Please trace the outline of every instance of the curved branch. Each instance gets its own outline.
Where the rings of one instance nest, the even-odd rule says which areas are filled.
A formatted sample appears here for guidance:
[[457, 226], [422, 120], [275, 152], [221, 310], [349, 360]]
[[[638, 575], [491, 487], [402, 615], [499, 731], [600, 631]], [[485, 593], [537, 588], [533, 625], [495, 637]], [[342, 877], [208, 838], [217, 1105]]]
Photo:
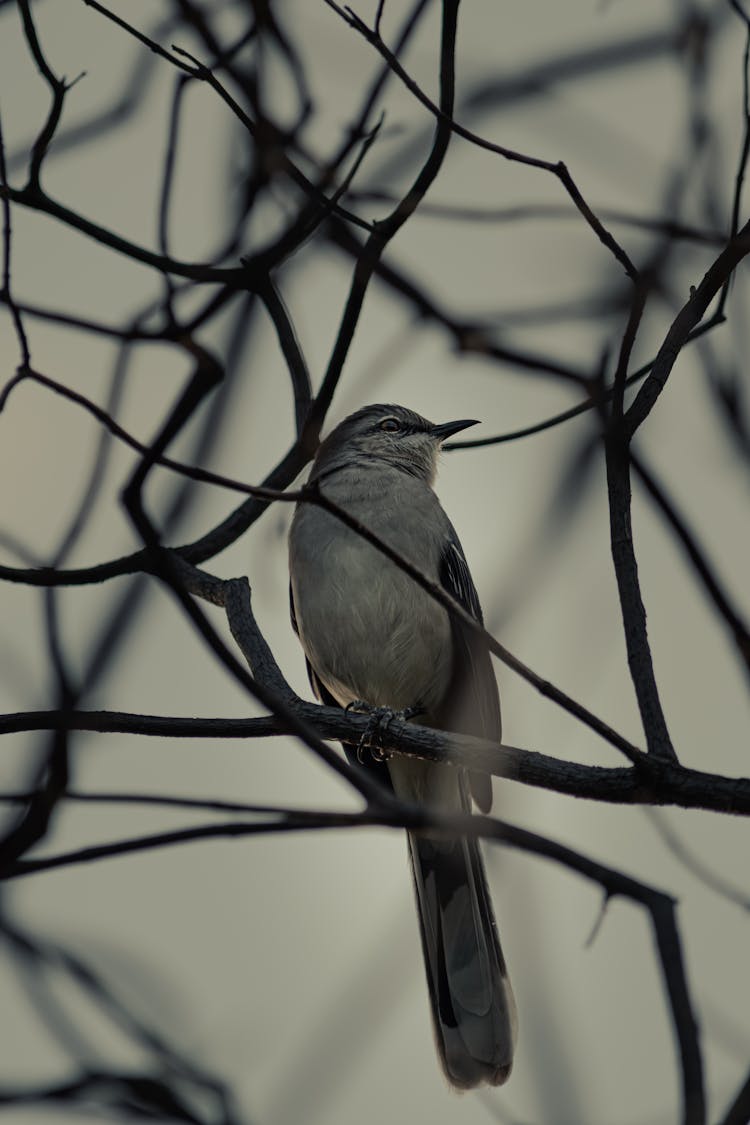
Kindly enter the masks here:
[[630, 441], [640, 425], [645, 421], [665, 386], [678, 355], [721, 288], [750, 250], [750, 220], [727, 245], [710, 267], [697, 287], [691, 289], [690, 297], [675, 318], [654, 361], [651, 371], [626, 413], [624, 419], [624, 438]]
[[[592, 766], [560, 759], [538, 751], [501, 744], [394, 720], [381, 737], [384, 750], [435, 762], [456, 764], [503, 779], [577, 798], [613, 804], [689, 808], [746, 816], [750, 815], [750, 778], [734, 778], [667, 763], [649, 763], [648, 773], [637, 767]], [[153, 715], [123, 712], [70, 710], [63, 715], [60, 711], [33, 711], [0, 715], [0, 735], [37, 730], [54, 730], [63, 725], [69, 730], [189, 740], [248, 739], [293, 734], [296, 728], [281, 714], [250, 718], [207, 718]], [[293, 713], [323, 739], [358, 743], [367, 729], [368, 716], [294, 699]], [[12, 793], [3, 799], [15, 799]]]
[[619, 896], [633, 900], [648, 912], [654, 933], [664, 985], [681, 1061], [684, 1125], [701, 1125], [705, 1120], [705, 1101], [700, 1044], [685, 971], [674, 901], [669, 896], [614, 869], [594, 861], [561, 844], [511, 824], [483, 816], [441, 814], [436, 810], [397, 801], [391, 810], [371, 806], [364, 812], [355, 813], [279, 810], [276, 818], [263, 821], [231, 821], [150, 835], [17, 863], [7, 877], [18, 878], [49, 870], [208, 839], [233, 838], [305, 831], [360, 827], [376, 825], [445, 834], [479, 836], [559, 863], [603, 887], [608, 897]]

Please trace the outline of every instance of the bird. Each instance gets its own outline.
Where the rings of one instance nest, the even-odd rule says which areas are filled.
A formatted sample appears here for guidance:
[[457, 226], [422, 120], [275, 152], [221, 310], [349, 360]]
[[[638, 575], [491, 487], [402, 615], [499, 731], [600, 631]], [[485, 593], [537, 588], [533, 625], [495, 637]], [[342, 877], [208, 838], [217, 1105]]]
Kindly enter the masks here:
[[[303, 648], [311, 687], [320, 703], [414, 716], [426, 726], [501, 741], [501, 715], [498, 689], [488, 652], [481, 640], [375, 546], [320, 506], [302, 500], [296, 506], [289, 534], [291, 622]], [[511, 1071], [516, 1034], [516, 1009], [477, 839], [426, 832], [406, 833], [437, 1052], [449, 1084], [460, 1090], [504, 1084]], [[483, 621], [478, 595], [458, 536], [433, 489], [442, 442], [477, 422], [466, 419], [436, 425], [404, 405], [378, 404], [363, 407], [340, 422], [318, 447], [309, 478], [321, 493], [448, 592], [478, 623]], [[454, 814], [469, 813], [473, 800], [484, 813], [492, 806], [491, 780], [487, 774], [397, 754], [363, 754], [361, 746], [344, 746], [350, 760], [368, 769], [399, 798]]]

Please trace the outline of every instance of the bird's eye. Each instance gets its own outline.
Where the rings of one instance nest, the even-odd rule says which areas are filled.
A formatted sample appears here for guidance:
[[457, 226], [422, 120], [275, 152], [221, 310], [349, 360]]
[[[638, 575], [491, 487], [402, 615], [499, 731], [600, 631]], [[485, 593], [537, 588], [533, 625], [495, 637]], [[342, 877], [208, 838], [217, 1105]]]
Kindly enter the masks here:
[[386, 432], [393, 433], [398, 432], [401, 428], [400, 422], [394, 417], [385, 417], [380, 423], [380, 429]]

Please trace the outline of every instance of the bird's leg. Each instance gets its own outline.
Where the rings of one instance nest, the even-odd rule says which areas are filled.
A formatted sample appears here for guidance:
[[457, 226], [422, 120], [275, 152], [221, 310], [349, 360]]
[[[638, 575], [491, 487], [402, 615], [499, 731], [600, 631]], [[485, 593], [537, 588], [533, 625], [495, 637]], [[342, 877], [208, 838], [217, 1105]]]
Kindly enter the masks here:
[[345, 709], [368, 715], [368, 723], [359, 741], [357, 749], [357, 758], [362, 764], [365, 751], [369, 750], [371, 756], [375, 761], [384, 762], [390, 757], [390, 752], [382, 747], [381, 738], [393, 720], [406, 722], [420, 714], [424, 713], [424, 709], [419, 705], [398, 710], [383, 706], [375, 707], [361, 700], [354, 700], [347, 705]]
[[384, 749], [379, 743], [380, 736], [384, 734], [392, 721], [407, 722], [419, 715], [425, 713], [421, 706], [417, 705], [400, 710], [394, 710], [387, 708], [381, 708], [377, 709], [381, 714], [377, 716], [375, 728], [371, 733], [370, 752], [373, 759], [379, 762], [385, 762], [391, 756], [391, 752]]

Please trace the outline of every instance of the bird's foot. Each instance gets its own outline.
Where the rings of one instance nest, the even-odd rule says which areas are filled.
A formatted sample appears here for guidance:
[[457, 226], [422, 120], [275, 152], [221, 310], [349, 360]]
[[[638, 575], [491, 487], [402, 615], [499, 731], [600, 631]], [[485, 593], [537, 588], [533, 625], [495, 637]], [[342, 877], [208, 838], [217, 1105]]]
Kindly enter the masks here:
[[391, 752], [382, 747], [382, 738], [390, 725], [394, 721], [406, 722], [424, 712], [420, 706], [409, 707], [402, 710], [397, 710], [382, 706], [372, 706], [361, 700], [355, 700], [346, 706], [345, 710], [368, 715], [368, 723], [359, 741], [357, 748], [357, 757], [361, 764], [364, 759], [364, 755], [368, 750], [374, 761], [384, 762], [391, 756]]

